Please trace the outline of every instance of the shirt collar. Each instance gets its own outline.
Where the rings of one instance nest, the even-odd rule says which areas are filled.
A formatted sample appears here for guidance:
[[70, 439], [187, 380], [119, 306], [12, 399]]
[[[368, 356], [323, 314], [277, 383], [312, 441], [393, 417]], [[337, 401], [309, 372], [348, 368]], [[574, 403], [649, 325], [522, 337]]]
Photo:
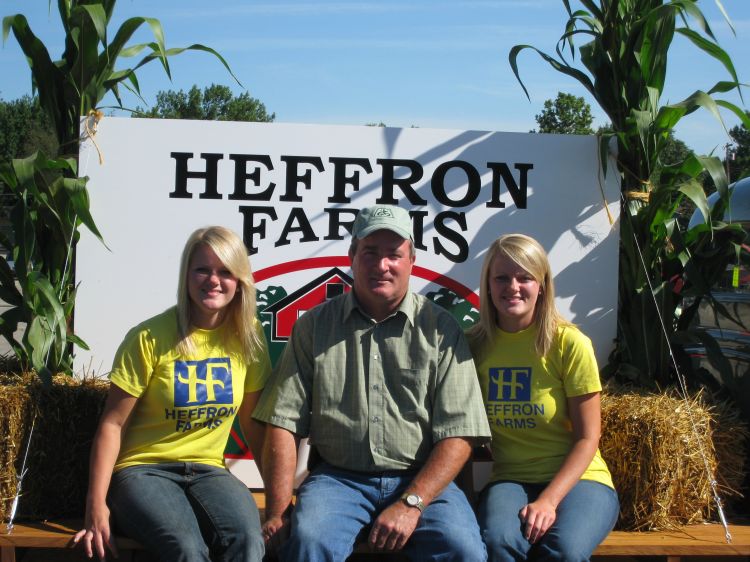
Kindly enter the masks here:
[[[416, 300], [413, 294], [409, 289], [394, 313], [386, 319], [391, 318], [399, 313], [403, 313], [413, 327], [414, 321], [416, 311]], [[355, 309], [365, 318], [370, 319], [369, 315], [362, 309], [356, 298], [353, 289], [346, 293], [343, 309], [343, 320], [347, 320]]]

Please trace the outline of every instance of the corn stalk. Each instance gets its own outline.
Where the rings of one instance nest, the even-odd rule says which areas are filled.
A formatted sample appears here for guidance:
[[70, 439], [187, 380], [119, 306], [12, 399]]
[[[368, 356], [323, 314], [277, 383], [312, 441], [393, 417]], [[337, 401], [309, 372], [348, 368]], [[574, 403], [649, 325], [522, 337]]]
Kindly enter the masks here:
[[[575, 79], [587, 89], [611, 121], [613, 132], [600, 138], [603, 163], [611, 140], [615, 139], [622, 198], [618, 322], [618, 340], [605, 372], [645, 386], [666, 385], [675, 377], [667, 345], [668, 341], [678, 352], [687, 342], [708, 341], [707, 334], [689, 328], [691, 319], [701, 299], [711, 299], [710, 288], [737, 257], [737, 247], [745, 238], [741, 227], [719, 221], [728, 202], [728, 182], [719, 158], [691, 153], [681, 162], [666, 167], [661, 159], [673, 129], [682, 118], [699, 109], [708, 110], [723, 125], [719, 107], [735, 113], [747, 126], [750, 121], [740, 107], [716, 97], [732, 90], [742, 91], [731, 58], [719, 45], [696, 0], [579, 0], [580, 8], [574, 11], [569, 0], [562, 0], [569, 17], [552, 56], [530, 45], [515, 45], [509, 53], [509, 63], [528, 97], [518, 69], [518, 55], [527, 49], [537, 53], [556, 70]], [[697, 50], [721, 63], [730, 79], [718, 82], [704, 91], [699, 89], [677, 104], [660, 104], [665, 85], [668, 55], [675, 33], [685, 36]], [[705, 216], [706, 223], [683, 233], [676, 219], [677, 207], [687, 196]], [[710, 212], [699, 176], [707, 171], [720, 194], [720, 203]], [[712, 360], [721, 362], [717, 347], [709, 342]], [[714, 0], [722, 13], [726, 14], [719, 0]], [[664, 319], [665, 338], [659, 316]], [[585, 42], [576, 48], [578, 39]], [[682, 366], [689, 369], [687, 360]]]
[[[72, 372], [72, 342], [84, 348], [86, 344], [73, 334], [72, 317], [75, 295], [72, 252], [79, 237], [79, 228], [83, 226], [102, 239], [90, 214], [86, 178], [78, 178], [77, 164], [81, 118], [97, 111], [102, 100], [111, 93], [118, 107], [123, 107], [121, 87], [141, 96], [136, 72], [143, 66], [156, 60], [171, 80], [169, 58], [188, 50], [209, 52], [231, 72], [225, 59], [211, 48], [198, 44], [183, 48], [167, 48], [160, 22], [154, 18], [130, 17], [110, 37], [109, 26], [116, 0], [58, 0], [57, 7], [65, 38], [61, 59], [53, 60], [44, 44], [33, 32], [22, 13], [3, 17], [3, 43], [13, 33], [29, 64], [33, 87], [42, 108], [54, 125], [60, 148], [58, 154], [50, 156], [40, 153], [0, 164], [0, 180], [16, 196], [11, 219], [15, 239], [0, 241], [11, 253], [14, 269], [0, 256], [0, 298], [12, 306], [0, 317], [0, 335], [9, 341], [23, 367], [34, 368], [45, 381], [55, 372]], [[150, 29], [153, 41], [130, 45], [131, 38], [143, 25]], [[13, 334], [21, 323], [27, 324], [22, 338], [18, 341]], [[133, 65], [119, 69], [122, 60], [135, 58]]]

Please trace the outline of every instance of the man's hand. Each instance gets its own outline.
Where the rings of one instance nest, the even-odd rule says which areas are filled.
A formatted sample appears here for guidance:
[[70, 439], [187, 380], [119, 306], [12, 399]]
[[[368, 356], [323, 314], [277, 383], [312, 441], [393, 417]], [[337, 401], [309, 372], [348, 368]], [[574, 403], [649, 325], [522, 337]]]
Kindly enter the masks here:
[[262, 526], [262, 534], [266, 547], [269, 552], [277, 552], [281, 545], [288, 537], [290, 533], [290, 521], [288, 517], [284, 516], [268, 518]]
[[368, 539], [369, 546], [375, 550], [397, 551], [403, 548], [417, 526], [421, 513], [417, 508], [408, 506], [399, 500], [381, 512], [373, 524]]
[[297, 455], [298, 441], [296, 436], [286, 429], [268, 424], [266, 428], [263, 458], [263, 464], [266, 500], [266, 520], [262, 527], [263, 538], [269, 551], [276, 551], [288, 537], [290, 532], [289, 508], [291, 504], [294, 475], [297, 463]]
[[524, 533], [525, 537], [530, 543], [534, 544], [546, 533], [556, 520], [556, 510], [554, 505], [544, 500], [539, 499], [536, 501], [528, 504], [520, 510], [519, 515], [521, 521], [525, 524]]

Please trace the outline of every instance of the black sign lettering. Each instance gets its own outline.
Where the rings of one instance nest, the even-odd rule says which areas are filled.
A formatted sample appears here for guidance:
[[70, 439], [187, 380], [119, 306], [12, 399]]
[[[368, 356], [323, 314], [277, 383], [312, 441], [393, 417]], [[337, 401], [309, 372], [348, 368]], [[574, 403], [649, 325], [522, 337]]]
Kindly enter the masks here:
[[234, 192], [229, 195], [228, 199], [233, 200], [243, 200], [270, 201], [276, 184], [271, 181], [265, 189], [257, 193], [248, 193], [246, 189], [248, 179], [255, 186], [261, 186], [261, 169], [257, 166], [248, 174], [247, 167], [248, 162], [256, 162], [261, 164], [269, 171], [274, 169], [271, 159], [268, 155], [256, 155], [230, 154], [229, 158], [235, 162], [234, 183]]

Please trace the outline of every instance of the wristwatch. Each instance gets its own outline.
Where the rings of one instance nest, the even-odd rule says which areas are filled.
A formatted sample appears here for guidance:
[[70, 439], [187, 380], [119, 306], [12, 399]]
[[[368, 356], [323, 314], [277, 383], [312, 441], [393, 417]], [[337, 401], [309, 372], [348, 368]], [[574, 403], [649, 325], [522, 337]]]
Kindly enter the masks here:
[[417, 508], [420, 512], [424, 511], [425, 506], [422, 499], [419, 495], [411, 493], [405, 492], [400, 499], [408, 506]]

